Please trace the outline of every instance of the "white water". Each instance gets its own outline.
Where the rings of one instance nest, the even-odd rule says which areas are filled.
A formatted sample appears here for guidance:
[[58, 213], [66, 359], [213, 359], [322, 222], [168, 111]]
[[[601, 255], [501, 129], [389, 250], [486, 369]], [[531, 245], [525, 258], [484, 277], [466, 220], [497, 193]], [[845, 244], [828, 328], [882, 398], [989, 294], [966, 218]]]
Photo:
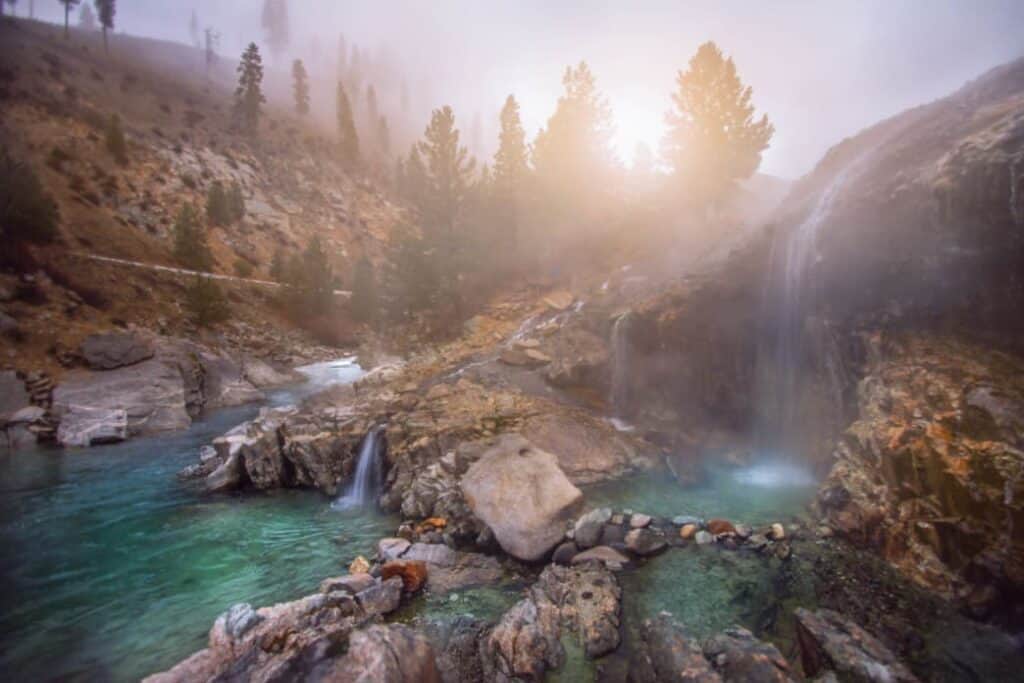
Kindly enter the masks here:
[[791, 461], [762, 461], [745, 468], [737, 470], [734, 475], [734, 480], [740, 484], [760, 488], [769, 488], [773, 489], [791, 487], [796, 488], [813, 486], [816, 480], [809, 470]]
[[610, 402], [615, 416], [620, 417], [626, 414], [629, 405], [630, 395], [629, 382], [630, 378], [629, 365], [629, 356], [630, 352], [628, 336], [629, 331], [630, 313], [627, 312], [617, 317], [613, 325], [611, 335], [612, 357], [612, 369]]
[[343, 510], [368, 507], [376, 504], [382, 482], [381, 459], [381, 441], [380, 437], [381, 427], [374, 427], [365, 436], [360, 447], [355, 475], [344, 494], [332, 503], [333, 508]]

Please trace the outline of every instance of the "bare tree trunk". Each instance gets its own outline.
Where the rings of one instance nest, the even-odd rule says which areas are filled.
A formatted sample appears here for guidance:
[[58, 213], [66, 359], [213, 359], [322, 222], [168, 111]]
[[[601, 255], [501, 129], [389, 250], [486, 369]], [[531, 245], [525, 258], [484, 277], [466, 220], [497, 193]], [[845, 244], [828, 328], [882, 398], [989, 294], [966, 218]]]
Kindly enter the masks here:
[[65, 14], [64, 33], [64, 37], [67, 38], [69, 37], [69, 16], [70, 6], [65, 3]]

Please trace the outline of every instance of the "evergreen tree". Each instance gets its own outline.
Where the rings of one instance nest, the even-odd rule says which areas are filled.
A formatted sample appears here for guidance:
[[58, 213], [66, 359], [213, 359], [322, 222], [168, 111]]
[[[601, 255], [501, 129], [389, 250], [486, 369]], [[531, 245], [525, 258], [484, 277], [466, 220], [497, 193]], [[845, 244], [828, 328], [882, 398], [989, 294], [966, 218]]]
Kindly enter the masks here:
[[237, 181], [232, 181], [226, 193], [226, 199], [228, 210], [228, 214], [232, 223], [238, 223], [244, 219], [246, 212], [245, 201], [242, 189], [240, 185]]
[[328, 310], [333, 303], [334, 279], [333, 271], [319, 236], [314, 236], [301, 256], [295, 257], [286, 268], [285, 279], [292, 291], [293, 304], [308, 313], [322, 313]]
[[675, 177], [690, 201], [706, 209], [722, 201], [738, 180], [750, 177], [756, 170], [774, 132], [774, 128], [765, 115], [755, 122], [751, 88], [742, 84], [732, 58], [726, 58], [712, 41], [700, 46], [689, 62], [687, 71], [677, 74], [677, 89], [673, 96], [673, 109], [666, 115], [669, 129], [665, 139], [664, 157], [673, 167]]
[[401, 178], [400, 196], [411, 205], [419, 209], [423, 206], [425, 199], [427, 182], [425, 166], [417, 144], [413, 144], [410, 149]]
[[69, 38], [69, 17], [71, 9], [79, 5], [82, 0], [58, 0], [64, 7], [64, 37]]
[[92, 6], [87, 3], [81, 5], [78, 22], [79, 28], [85, 31], [91, 32], [95, 31], [97, 26], [96, 19]]
[[213, 258], [207, 243], [206, 231], [200, 220], [198, 211], [191, 204], [186, 204], [181, 208], [177, 217], [173, 231], [173, 238], [174, 242], [173, 253], [177, 262], [185, 268], [198, 271], [209, 271], [213, 265]]
[[191, 42], [196, 49], [201, 49], [202, 45], [201, 42], [199, 22], [195, 9], [192, 8], [189, 24], [189, 34]]
[[125, 164], [127, 161], [127, 146], [121, 123], [120, 116], [115, 113], [110, 118], [107, 129], [105, 139], [107, 149], [119, 164]]
[[231, 223], [231, 216], [228, 204], [228, 198], [221, 181], [214, 181], [211, 185], [208, 191], [206, 205], [207, 220], [210, 225], [219, 226], [224, 226]]
[[114, 29], [114, 20], [116, 12], [116, 0], [94, 0], [100, 24], [102, 28], [105, 51], [108, 51], [108, 30]]
[[206, 327], [227, 320], [230, 315], [229, 305], [220, 288], [212, 278], [204, 275], [196, 274], [186, 290], [184, 305], [196, 324], [201, 327]]
[[353, 315], [357, 321], [369, 323], [374, 320], [378, 306], [378, 298], [376, 288], [376, 283], [372, 263], [364, 256], [356, 264], [352, 290], [351, 306]]
[[[5, 150], [0, 150], [0, 243], [5, 245], [3, 251], [16, 248], [21, 242], [42, 243], [53, 241], [57, 237], [60, 218], [58, 206], [31, 167], [10, 157]], [[9, 255], [0, 254], [0, 263]]]
[[500, 115], [499, 147], [494, 157], [493, 192], [498, 221], [501, 225], [501, 234], [514, 246], [518, 224], [519, 210], [525, 183], [529, 173], [528, 160], [529, 151], [526, 141], [525, 131], [521, 121], [519, 106], [514, 96], [510, 94], [507, 98]]
[[283, 282], [286, 277], [286, 271], [287, 261], [283, 249], [279, 247], [273, 253], [269, 272], [271, 279], [277, 282]]
[[375, 88], [372, 84], [368, 84], [366, 91], [366, 116], [367, 128], [372, 129], [376, 125], [379, 118], [378, 106]]
[[424, 241], [408, 223], [401, 222], [392, 231], [392, 239], [395, 246], [395, 253], [384, 282], [387, 312], [390, 319], [397, 321], [405, 320], [413, 313], [429, 309], [435, 300], [439, 287], [439, 277], [435, 262], [429, 255], [429, 248]]
[[377, 123], [377, 140], [378, 146], [383, 156], [387, 157], [390, 153], [390, 132], [387, 117], [381, 114]]
[[276, 63], [288, 47], [289, 39], [289, 21], [286, 0], [264, 0], [261, 22], [266, 38], [266, 43], [270, 50]]
[[216, 51], [219, 45], [220, 35], [209, 26], [204, 32], [204, 59], [207, 77], [209, 77], [210, 70], [217, 61], [217, 55]]
[[300, 116], [304, 116], [308, 114], [310, 110], [309, 85], [307, 72], [301, 59], [296, 59], [293, 63], [292, 71], [293, 81], [293, 92], [296, 111]]
[[342, 161], [351, 168], [358, 164], [360, 155], [358, 137], [349, 100], [343, 84], [339, 82], [337, 88], [337, 117], [339, 140]]
[[258, 48], [255, 43], [250, 43], [243, 54], [242, 59], [237, 70], [239, 79], [235, 94], [235, 111], [242, 121], [244, 127], [250, 134], [257, 131], [262, 110], [262, 105], [266, 100], [261, 89], [263, 74], [263, 67]]
[[563, 76], [564, 93], [559, 99], [555, 112], [548, 121], [547, 127], [538, 134], [533, 149], [534, 168], [542, 190], [558, 205], [569, 210], [593, 209], [601, 204], [596, 200], [608, 191], [609, 178], [614, 159], [610, 146], [610, 138], [613, 130], [610, 106], [597, 89], [595, 79], [586, 63], [582, 62], [574, 68], [568, 67]]

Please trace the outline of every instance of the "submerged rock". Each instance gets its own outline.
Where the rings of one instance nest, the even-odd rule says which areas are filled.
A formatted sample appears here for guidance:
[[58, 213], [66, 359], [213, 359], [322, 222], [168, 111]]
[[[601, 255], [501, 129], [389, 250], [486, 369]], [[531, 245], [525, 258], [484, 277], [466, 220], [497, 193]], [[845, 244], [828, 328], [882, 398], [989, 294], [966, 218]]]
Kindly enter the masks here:
[[566, 477], [558, 466], [555, 455], [539, 450], [519, 435], [511, 434], [505, 436], [470, 467], [460, 484], [468, 506], [494, 533], [495, 537], [504, 550], [518, 559], [531, 561], [544, 557], [563, 537], [565, 527], [582, 501], [582, 494]]
[[646, 676], [636, 676], [637, 680], [671, 683], [719, 683], [722, 679], [706, 659], [701, 648], [695, 639], [691, 638], [682, 627], [673, 620], [670, 614], [663, 612], [653, 619], [646, 620], [642, 625], [641, 634], [643, 641], [643, 660]]
[[840, 680], [855, 683], [917, 683], [918, 679], [878, 640], [851, 621], [832, 611], [823, 609], [813, 612], [799, 607], [794, 613], [802, 666], [807, 676], [816, 676], [826, 671], [833, 671]]
[[572, 566], [588, 562], [599, 562], [612, 569], [620, 569], [629, 563], [629, 558], [612, 548], [607, 546], [597, 546], [581, 552], [574, 556], [571, 561]]
[[654, 554], [662, 550], [667, 546], [667, 542], [663, 534], [646, 528], [632, 529], [625, 537], [625, 543], [627, 548], [633, 553], [644, 556]]
[[760, 641], [747, 629], [736, 627], [728, 629], [706, 640], [703, 646], [703, 653], [705, 657], [726, 682], [777, 683], [786, 683], [794, 681], [790, 665], [774, 645]]
[[577, 520], [573, 528], [573, 539], [581, 549], [591, 548], [600, 542], [605, 526], [612, 517], [612, 509], [606, 507], [591, 510]]

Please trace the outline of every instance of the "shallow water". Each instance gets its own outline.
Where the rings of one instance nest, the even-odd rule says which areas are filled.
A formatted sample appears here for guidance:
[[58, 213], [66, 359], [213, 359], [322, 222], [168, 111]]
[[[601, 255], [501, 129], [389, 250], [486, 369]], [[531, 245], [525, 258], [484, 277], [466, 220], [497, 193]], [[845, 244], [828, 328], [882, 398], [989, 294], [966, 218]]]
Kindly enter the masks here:
[[[378, 538], [394, 530], [395, 520], [367, 511], [336, 512], [327, 498], [314, 492], [286, 491], [265, 495], [203, 496], [194, 484], [177, 481], [176, 472], [195, 461], [199, 446], [258, 412], [258, 405], [220, 411], [180, 433], [83, 450], [43, 450], [0, 456], [0, 592], [0, 680], [131, 680], [164, 669], [205, 645], [206, 634], [215, 617], [235, 602], [249, 602], [257, 606], [293, 599], [315, 591], [321, 579], [341, 573], [355, 554], [370, 554]], [[338, 381], [353, 381], [362, 372], [355, 364], [324, 363], [307, 368], [311, 382], [273, 393], [266, 403], [283, 406]]]

